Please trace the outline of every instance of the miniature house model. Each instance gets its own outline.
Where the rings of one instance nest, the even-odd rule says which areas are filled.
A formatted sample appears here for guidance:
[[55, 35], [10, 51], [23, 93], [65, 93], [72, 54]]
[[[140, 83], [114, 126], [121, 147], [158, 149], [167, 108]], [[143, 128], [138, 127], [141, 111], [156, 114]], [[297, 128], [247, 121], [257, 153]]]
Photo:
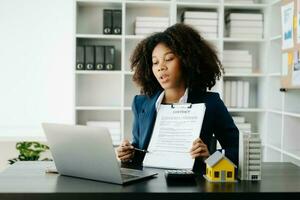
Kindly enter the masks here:
[[226, 157], [224, 153], [219, 153], [221, 152], [217, 151], [205, 160], [206, 166], [206, 175], [203, 176], [209, 181], [214, 182], [235, 182], [235, 169], [238, 167], [233, 163]]

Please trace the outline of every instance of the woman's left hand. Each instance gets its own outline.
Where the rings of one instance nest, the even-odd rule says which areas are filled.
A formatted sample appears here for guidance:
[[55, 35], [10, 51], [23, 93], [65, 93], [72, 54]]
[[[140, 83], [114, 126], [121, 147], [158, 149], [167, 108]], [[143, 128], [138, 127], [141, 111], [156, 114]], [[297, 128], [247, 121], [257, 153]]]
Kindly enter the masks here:
[[201, 157], [205, 159], [209, 157], [210, 155], [209, 151], [208, 150], [207, 146], [200, 138], [196, 138], [198, 139], [194, 140], [193, 145], [190, 151], [190, 155], [191, 155], [193, 159], [199, 157]]

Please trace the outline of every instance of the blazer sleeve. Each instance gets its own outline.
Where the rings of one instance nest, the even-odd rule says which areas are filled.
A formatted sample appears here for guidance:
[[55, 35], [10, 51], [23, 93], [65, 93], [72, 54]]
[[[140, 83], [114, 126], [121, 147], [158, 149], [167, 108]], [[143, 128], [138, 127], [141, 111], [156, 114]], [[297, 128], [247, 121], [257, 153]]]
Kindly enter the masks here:
[[222, 147], [225, 151], [225, 155], [234, 163], [238, 166], [238, 162], [239, 152], [238, 154], [239, 146], [239, 131], [234, 122], [226, 107], [223, 102], [220, 98], [218, 94], [217, 97], [215, 108], [214, 129], [214, 133], [216, 137]]
[[137, 105], [136, 107], [137, 101], [137, 96], [135, 96], [133, 101], [132, 104], [133, 121], [132, 130], [132, 134], [133, 138], [132, 145], [135, 147], [139, 148], [139, 131], [138, 122], [138, 118]]

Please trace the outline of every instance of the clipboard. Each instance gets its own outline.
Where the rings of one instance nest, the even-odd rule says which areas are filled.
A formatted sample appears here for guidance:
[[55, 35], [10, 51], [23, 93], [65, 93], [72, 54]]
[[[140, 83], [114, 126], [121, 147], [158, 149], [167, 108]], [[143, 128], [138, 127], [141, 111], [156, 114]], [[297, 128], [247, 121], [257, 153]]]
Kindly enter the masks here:
[[143, 166], [149, 167], [169, 169], [192, 169], [194, 163], [194, 159], [192, 159], [189, 152], [192, 146], [193, 141], [200, 136], [203, 121], [206, 108], [204, 103], [193, 104], [187, 103], [186, 104], [182, 104], [160, 105], [157, 115], [151, 139], [148, 148], [149, 153], [146, 154], [143, 164]]

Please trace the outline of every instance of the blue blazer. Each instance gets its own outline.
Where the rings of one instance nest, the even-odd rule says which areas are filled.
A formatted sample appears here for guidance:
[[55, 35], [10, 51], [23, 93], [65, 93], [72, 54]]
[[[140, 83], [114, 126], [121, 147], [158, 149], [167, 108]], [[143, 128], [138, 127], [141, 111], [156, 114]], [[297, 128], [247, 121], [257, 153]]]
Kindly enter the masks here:
[[[223, 102], [220, 98], [218, 93], [208, 92], [202, 90], [192, 89], [194, 90], [189, 90], [187, 103], [205, 103], [206, 107], [206, 111], [204, 117], [201, 131], [198, 135], [208, 147], [210, 149], [209, 145], [214, 134], [217, 139], [225, 151], [225, 155], [238, 166], [238, 156], [239, 132], [234, 123], [232, 118]], [[135, 96], [132, 105], [132, 110], [134, 115], [134, 119], [132, 132], [133, 136], [133, 141], [132, 145], [141, 149], [147, 149], [151, 138], [156, 116], [156, 101], [162, 91], [158, 91], [157, 93], [150, 97], [143, 95], [139, 95]], [[199, 172], [205, 170], [205, 165], [202, 159], [196, 158], [194, 165], [194, 171]], [[141, 158], [136, 158], [142, 161], [143, 157]]]

